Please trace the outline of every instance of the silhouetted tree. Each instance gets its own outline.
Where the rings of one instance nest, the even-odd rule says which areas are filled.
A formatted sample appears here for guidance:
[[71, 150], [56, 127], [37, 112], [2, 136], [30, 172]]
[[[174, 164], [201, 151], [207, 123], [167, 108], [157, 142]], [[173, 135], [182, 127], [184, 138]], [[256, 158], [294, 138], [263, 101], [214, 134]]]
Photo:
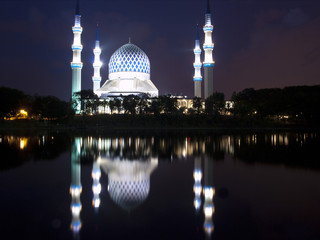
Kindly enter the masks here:
[[70, 103], [63, 101], [54, 96], [43, 96], [45, 97], [40, 96], [36, 96], [35, 95], [32, 109], [31, 114], [35, 115], [41, 118], [45, 118], [52, 119], [61, 118], [69, 116], [74, 113], [70, 105]]
[[195, 109], [196, 113], [199, 114], [202, 112], [202, 99], [198, 97], [194, 97], [193, 100], [193, 109]]
[[114, 99], [110, 99], [112, 100], [109, 100], [109, 106], [111, 114], [112, 114], [115, 108], [115, 103]]
[[163, 112], [168, 114], [172, 113], [177, 112], [177, 99], [175, 97], [171, 97], [171, 95], [161, 95], [163, 96], [159, 96], [160, 106], [161, 110], [165, 111]]
[[123, 99], [122, 105], [123, 109], [125, 112], [126, 113], [136, 114], [136, 110], [139, 98], [138, 97], [133, 95], [128, 95], [130, 96], [125, 96]]
[[122, 104], [120, 99], [119, 98], [115, 98], [114, 101], [114, 105], [118, 112], [119, 114], [121, 112], [122, 108]]
[[0, 117], [2, 118], [6, 116], [7, 114], [16, 115], [19, 111], [21, 109], [29, 110], [32, 104], [32, 97], [26, 94], [19, 90], [14, 89], [5, 87], [0, 87], [0, 103], [1, 101], [0, 108]]
[[148, 98], [146, 97], [142, 97], [140, 98], [139, 98], [137, 106], [138, 108], [138, 112], [139, 114], [143, 114], [147, 112], [148, 108]]
[[97, 113], [97, 109], [100, 103], [98, 102], [100, 101], [97, 95], [91, 90], [81, 90], [81, 91], [74, 93], [75, 98], [80, 102], [81, 106], [81, 111], [82, 109], [83, 113]]
[[214, 114], [212, 113], [218, 114], [223, 110], [225, 103], [224, 95], [223, 93], [215, 92], [205, 100], [205, 112], [208, 114]]

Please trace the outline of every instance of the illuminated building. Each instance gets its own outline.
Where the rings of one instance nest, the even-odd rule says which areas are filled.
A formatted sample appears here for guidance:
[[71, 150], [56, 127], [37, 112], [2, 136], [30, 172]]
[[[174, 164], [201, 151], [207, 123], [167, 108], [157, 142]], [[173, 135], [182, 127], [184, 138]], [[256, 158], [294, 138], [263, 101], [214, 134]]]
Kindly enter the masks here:
[[74, 105], [74, 109], [76, 113], [80, 113], [80, 104], [74, 96], [74, 93], [81, 91], [81, 72], [83, 64], [81, 61], [81, 52], [83, 47], [81, 44], [81, 37], [82, 29], [80, 20], [81, 18], [79, 7], [79, 0], [77, 0], [75, 15], [75, 23], [72, 29], [73, 31], [74, 36], [74, 40], [72, 46], [73, 55], [73, 59], [71, 63], [72, 73], [72, 98]]
[[94, 55], [94, 63], [93, 61], [94, 74], [92, 78], [93, 84], [93, 91], [95, 91], [100, 88], [101, 77], [100, 74], [100, 69], [102, 65], [101, 61], [100, 60], [101, 49], [100, 48], [99, 33], [98, 26], [97, 24], [96, 38], [95, 47], [93, 51]]
[[202, 97], [201, 90], [202, 79], [201, 70], [202, 63], [201, 62], [201, 52], [199, 36], [198, 25], [197, 26], [196, 33], [195, 46], [194, 51], [195, 57], [195, 61], [193, 64], [195, 70], [193, 79], [194, 83], [194, 96], [197, 97], [201, 98]]
[[205, 40], [203, 45], [204, 53], [205, 53], [203, 65], [204, 69], [204, 98], [208, 98], [209, 96], [213, 94], [213, 72], [214, 64], [212, 52], [213, 52], [214, 45], [212, 41], [212, 36], [213, 26], [211, 23], [211, 16], [210, 9], [209, 0], [207, 0], [207, 10], [205, 16], [205, 24], [203, 28], [203, 29], [205, 36]]
[[140, 48], [133, 44], [129, 41], [130, 42], [124, 45], [114, 52], [110, 59], [109, 64], [109, 75], [108, 80], [104, 83], [102, 87], [96, 90], [95, 92], [98, 96], [102, 98], [119, 96], [134, 95], [146, 95], [150, 97], [158, 97], [158, 90], [155, 86], [150, 79], [150, 62], [148, 57]]

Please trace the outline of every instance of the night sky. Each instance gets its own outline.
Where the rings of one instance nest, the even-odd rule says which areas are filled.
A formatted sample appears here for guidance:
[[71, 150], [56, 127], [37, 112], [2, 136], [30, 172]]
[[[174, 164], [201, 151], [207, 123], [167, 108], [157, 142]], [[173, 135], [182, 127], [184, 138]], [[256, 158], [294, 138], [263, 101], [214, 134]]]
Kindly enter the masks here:
[[[246, 88], [268, 88], [301, 85], [311, 85], [320, 84], [320, 0], [211, 0], [211, 9], [214, 28], [213, 37], [215, 45], [214, 54], [215, 63], [214, 78], [215, 91], [223, 92], [228, 100], [234, 91], [238, 92]], [[93, 61], [93, 50], [95, 42], [96, 23], [100, 25], [100, 42], [102, 50], [101, 59], [104, 64], [101, 70], [103, 82], [108, 78], [108, 63], [112, 53], [127, 42], [129, 38], [148, 55], [151, 63], [151, 79], [162, 94], [182, 94], [193, 98], [193, 53], [196, 23], [203, 27], [207, 0], [80, 0], [81, 23], [83, 28], [82, 39], [83, 48], [82, 55], [83, 66], [82, 73], [82, 89], [92, 89]], [[71, 96], [71, 69], [73, 33], [71, 29], [74, 23], [75, 0], [0, 0], [0, 28], [1, 32], [0, 77], [0, 85], [19, 89], [29, 94], [52, 95], [68, 101]], [[200, 27], [201, 45], [203, 42], [203, 32]]]

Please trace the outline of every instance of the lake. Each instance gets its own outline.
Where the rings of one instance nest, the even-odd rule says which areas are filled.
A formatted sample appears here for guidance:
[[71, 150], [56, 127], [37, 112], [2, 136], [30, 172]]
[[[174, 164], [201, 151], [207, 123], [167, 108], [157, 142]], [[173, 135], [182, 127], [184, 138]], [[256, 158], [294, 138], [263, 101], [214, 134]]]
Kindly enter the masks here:
[[1, 239], [173, 239], [313, 239], [320, 239], [320, 164], [319, 155], [320, 141], [319, 132], [312, 131], [298, 132], [290, 131], [246, 132], [232, 133], [170, 131], [166, 132], [143, 132], [134, 133], [118, 132], [100, 134], [42, 133], [25, 134], [13, 133], [0, 134], [0, 151], [1, 155], [0, 168], [0, 219]]

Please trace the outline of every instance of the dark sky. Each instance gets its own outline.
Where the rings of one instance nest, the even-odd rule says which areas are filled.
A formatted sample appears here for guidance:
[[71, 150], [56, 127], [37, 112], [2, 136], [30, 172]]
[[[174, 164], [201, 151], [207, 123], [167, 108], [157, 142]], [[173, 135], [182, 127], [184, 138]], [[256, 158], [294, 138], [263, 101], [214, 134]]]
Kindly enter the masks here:
[[[214, 57], [215, 61], [214, 80], [215, 91], [223, 92], [228, 99], [234, 91], [238, 92], [246, 88], [252, 87], [257, 89], [298, 85], [311, 85], [320, 84], [320, 0], [211, 0], [211, 9], [214, 28], [213, 37], [215, 44]], [[102, 50], [101, 58], [104, 64], [101, 70], [103, 82], [109, 77], [107, 65], [113, 52], [127, 42], [129, 38], [147, 54], [151, 63], [151, 79], [158, 88], [161, 94], [183, 94], [193, 98], [193, 66], [194, 56], [193, 51], [196, 24], [203, 25], [206, 0], [80, 0], [80, 7], [83, 28], [82, 41], [83, 46], [82, 59], [84, 66], [82, 72], [82, 89], [92, 89], [92, 80], [93, 70], [92, 65], [96, 23], [100, 25], [100, 39]], [[0, 0], [0, 28], [1, 32], [0, 77], [0, 85], [19, 89], [29, 94], [52, 95], [68, 101], [71, 94], [71, 67], [73, 34], [71, 29], [74, 23], [75, 0]], [[203, 31], [200, 35], [203, 43]]]

